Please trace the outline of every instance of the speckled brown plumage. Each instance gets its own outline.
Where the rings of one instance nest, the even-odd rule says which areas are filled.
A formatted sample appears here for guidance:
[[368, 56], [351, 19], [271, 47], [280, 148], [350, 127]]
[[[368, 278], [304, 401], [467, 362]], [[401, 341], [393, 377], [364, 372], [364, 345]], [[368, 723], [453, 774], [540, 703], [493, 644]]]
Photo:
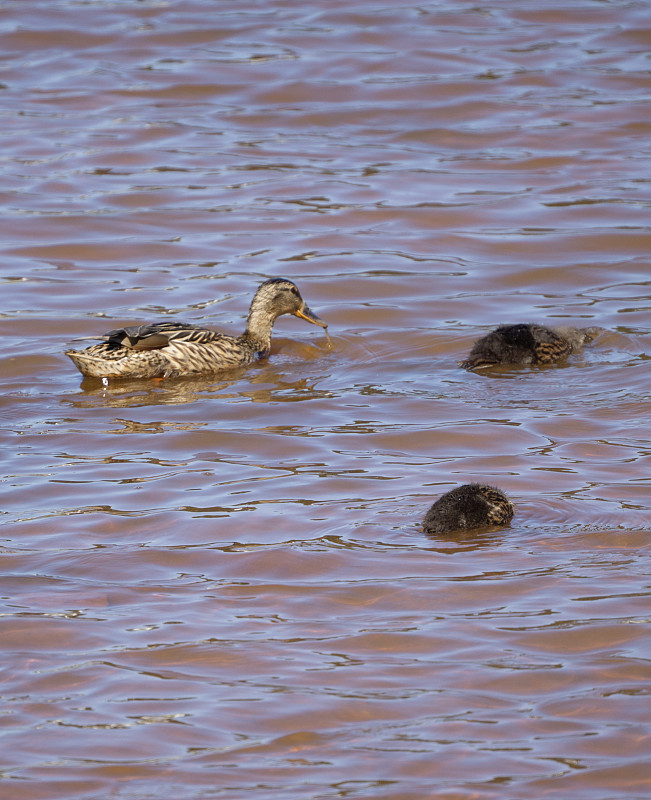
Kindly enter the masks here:
[[513, 517], [514, 511], [512, 504], [502, 491], [494, 487], [475, 483], [461, 486], [450, 491], [438, 499], [429, 509], [423, 522], [423, 529], [426, 533], [443, 534], [458, 530], [465, 530], [493, 526], [507, 525]]
[[66, 353], [83, 375], [101, 378], [141, 378], [194, 376], [211, 374], [227, 369], [249, 364], [257, 357], [266, 357], [269, 352], [273, 325], [279, 315], [292, 314], [326, 329], [327, 325], [307, 307], [294, 283], [286, 279], [277, 278], [264, 281], [257, 290], [251, 303], [245, 332], [241, 336], [235, 337], [183, 322], [160, 322], [117, 329], [105, 334], [102, 342], [80, 351], [70, 349]]
[[459, 364], [464, 368], [471, 370], [486, 368], [500, 364], [508, 364], [520, 366], [545, 365], [561, 360], [573, 352], [580, 350], [583, 344], [592, 340], [596, 334], [597, 328], [578, 329], [569, 327], [548, 328], [534, 324], [516, 324], [514, 325], [503, 325], [476, 341], [467, 358]]

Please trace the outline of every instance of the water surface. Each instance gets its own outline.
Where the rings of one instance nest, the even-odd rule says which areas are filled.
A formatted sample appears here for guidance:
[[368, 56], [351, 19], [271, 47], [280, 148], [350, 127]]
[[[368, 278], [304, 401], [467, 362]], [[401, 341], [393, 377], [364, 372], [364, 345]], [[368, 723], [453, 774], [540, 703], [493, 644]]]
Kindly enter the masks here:
[[[591, 0], [474, 3], [268, 2], [2, 1], [2, 248], [0, 437], [5, 458], [2, 507], [2, 796], [8, 800], [199, 798], [443, 800], [550, 797], [601, 800], [649, 796], [649, 615], [650, 219], [649, 20], [647, 3]], [[62, 352], [76, 339], [132, 322], [176, 318], [241, 332], [255, 286], [275, 275], [295, 279], [309, 305], [330, 324], [332, 349], [319, 329], [287, 316], [277, 321], [271, 357], [244, 370], [203, 380], [102, 383], [82, 379]], [[602, 327], [596, 342], [555, 368], [468, 374], [457, 367], [476, 338], [500, 323], [521, 321]], [[513, 499], [517, 513], [509, 528], [434, 540], [418, 530], [426, 509], [443, 491], [474, 479], [499, 485]]]

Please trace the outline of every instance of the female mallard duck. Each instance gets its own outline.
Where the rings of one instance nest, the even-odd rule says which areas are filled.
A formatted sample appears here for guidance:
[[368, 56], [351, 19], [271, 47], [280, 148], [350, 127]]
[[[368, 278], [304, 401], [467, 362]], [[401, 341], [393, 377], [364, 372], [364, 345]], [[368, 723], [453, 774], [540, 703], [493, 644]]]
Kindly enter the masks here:
[[598, 328], [579, 329], [568, 327], [548, 328], [534, 324], [516, 324], [514, 325], [503, 325], [476, 341], [466, 360], [459, 363], [461, 367], [470, 370], [480, 369], [501, 364], [508, 364], [520, 366], [546, 365], [562, 359], [571, 353], [581, 349], [583, 344], [592, 340], [598, 332]]
[[140, 378], [193, 376], [211, 374], [226, 369], [248, 365], [257, 357], [265, 357], [269, 354], [272, 328], [276, 319], [282, 314], [292, 314], [323, 328], [328, 326], [307, 307], [296, 286], [292, 281], [280, 277], [264, 281], [256, 291], [250, 306], [246, 329], [242, 335], [235, 337], [183, 322], [160, 322], [112, 330], [103, 337], [103, 341], [82, 351], [71, 350], [65, 351], [83, 375], [101, 378]]
[[438, 499], [429, 509], [423, 522], [423, 529], [426, 533], [443, 534], [462, 529], [472, 529], [490, 526], [502, 526], [508, 524], [513, 517], [514, 511], [512, 504], [502, 491], [494, 487], [477, 484], [468, 484], [453, 489]]

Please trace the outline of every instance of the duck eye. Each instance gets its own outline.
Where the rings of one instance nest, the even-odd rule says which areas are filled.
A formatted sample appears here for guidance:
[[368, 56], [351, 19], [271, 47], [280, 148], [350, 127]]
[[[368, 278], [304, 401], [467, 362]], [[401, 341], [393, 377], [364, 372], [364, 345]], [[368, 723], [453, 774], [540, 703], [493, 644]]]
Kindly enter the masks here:
[[291, 293], [297, 296], [298, 296], [299, 293], [297, 288], [295, 286], [290, 289]]

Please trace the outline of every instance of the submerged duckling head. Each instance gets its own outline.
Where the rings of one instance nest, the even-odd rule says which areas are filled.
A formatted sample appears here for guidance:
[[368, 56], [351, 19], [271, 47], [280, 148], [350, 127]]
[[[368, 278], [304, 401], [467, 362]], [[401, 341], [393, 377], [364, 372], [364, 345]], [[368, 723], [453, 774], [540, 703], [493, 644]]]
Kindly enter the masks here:
[[494, 487], [475, 483], [461, 486], [448, 492], [437, 500], [429, 509], [423, 522], [424, 533], [437, 534], [444, 534], [459, 530], [468, 530], [485, 527], [508, 525], [514, 514], [513, 505], [502, 491]]
[[579, 329], [567, 326], [557, 326], [551, 329], [568, 342], [573, 352], [580, 350], [584, 344], [591, 343], [603, 329], [596, 326], [592, 327], [584, 328]]

